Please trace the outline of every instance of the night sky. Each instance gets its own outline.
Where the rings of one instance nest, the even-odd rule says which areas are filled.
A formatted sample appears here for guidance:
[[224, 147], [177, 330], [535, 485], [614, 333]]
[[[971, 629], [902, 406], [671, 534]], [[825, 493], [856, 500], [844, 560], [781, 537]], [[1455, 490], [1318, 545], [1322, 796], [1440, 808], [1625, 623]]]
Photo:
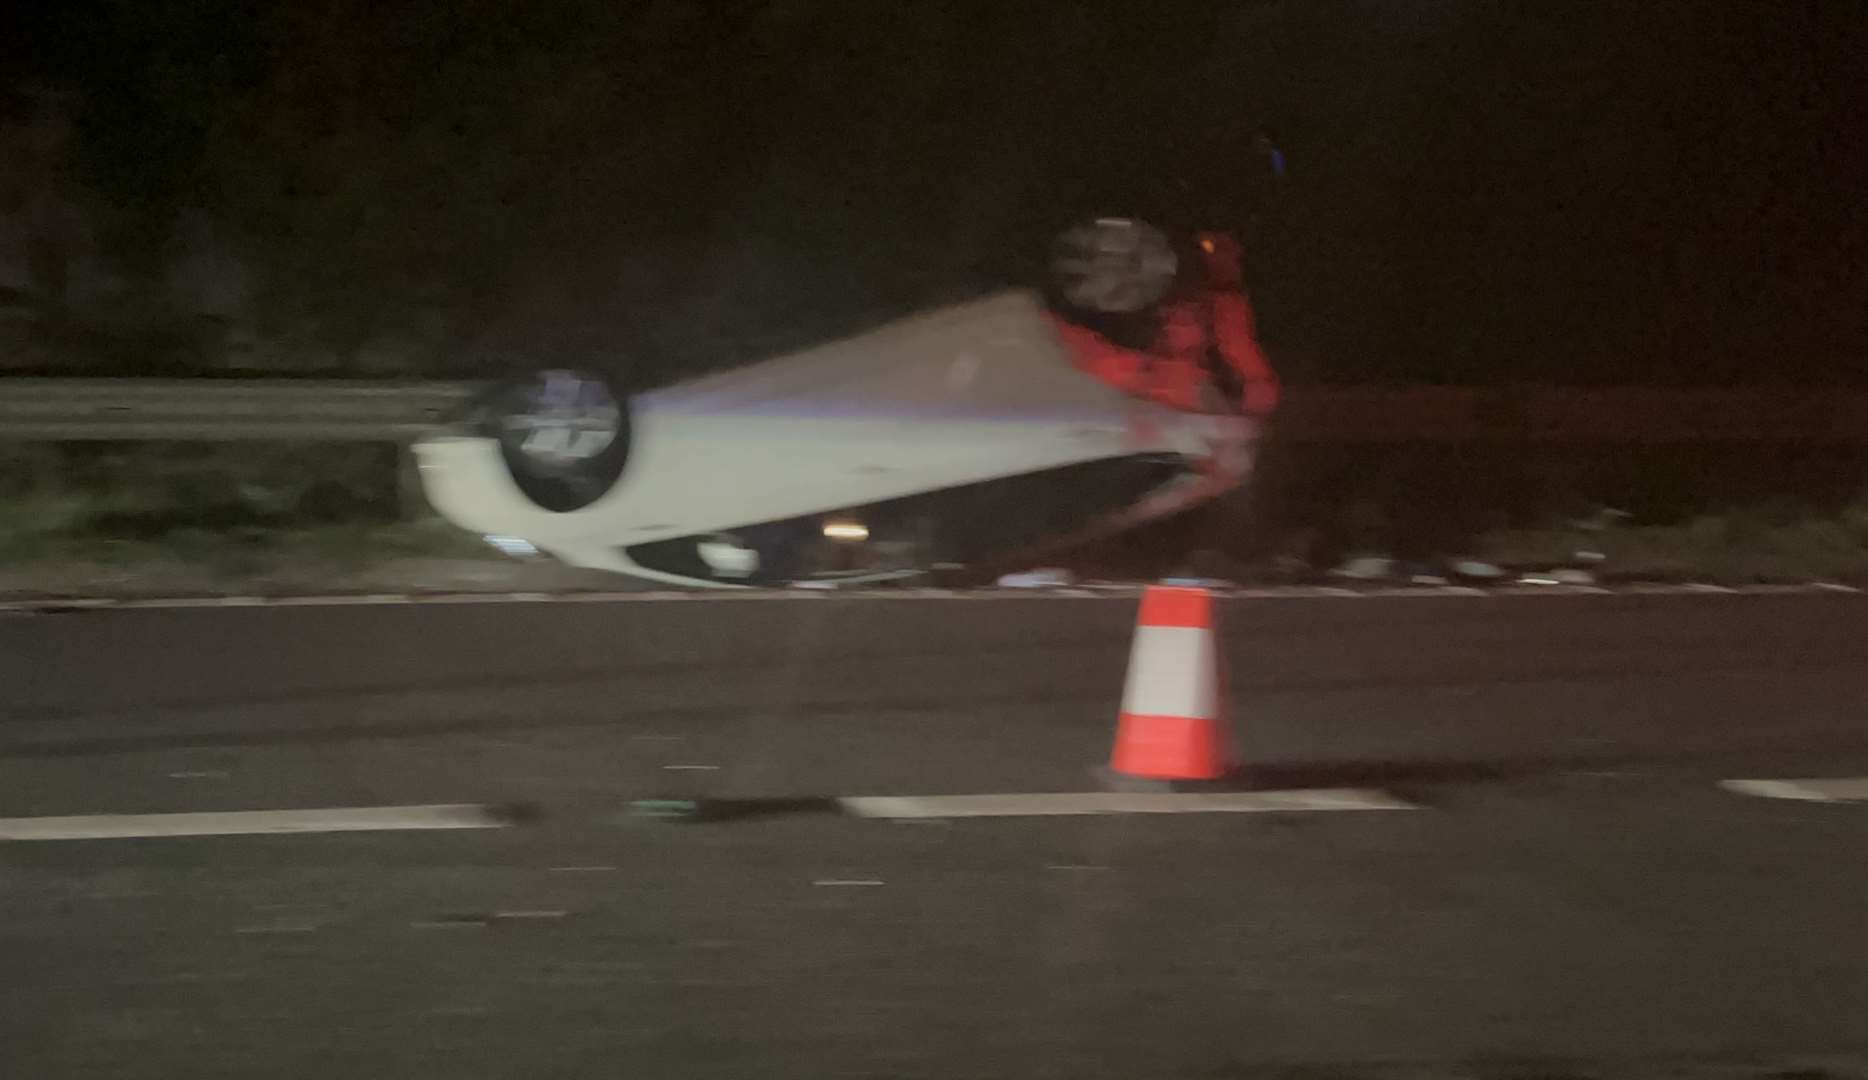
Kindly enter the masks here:
[[[647, 378], [734, 361], [1031, 276], [1049, 233], [1075, 216], [1131, 212], [1183, 227], [1213, 223], [1246, 229], [1266, 337], [1286, 374], [1300, 380], [1632, 382], [1861, 381], [1868, 306], [1863, 9], [1857, 3], [1516, 3], [1505, 0], [1296, 0], [1227, 4], [876, 3], [784, 0], [732, 4], [297, 1], [275, 7], [208, 0], [35, 3], [8, 42], [13, 88], [67, 90], [79, 104], [70, 185], [107, 209], [109, 243], [126, 262], [160, 246], [177, 212], [203, 208], [234, 229], [267, 272], [269, 318], [308, 325], [343, 349], [386, 337], [421, 341], [437, 371], [615, 355]], [[1263, 127], [1288, 157], [1286, 181], [1268, 185], [1253, 137]]]

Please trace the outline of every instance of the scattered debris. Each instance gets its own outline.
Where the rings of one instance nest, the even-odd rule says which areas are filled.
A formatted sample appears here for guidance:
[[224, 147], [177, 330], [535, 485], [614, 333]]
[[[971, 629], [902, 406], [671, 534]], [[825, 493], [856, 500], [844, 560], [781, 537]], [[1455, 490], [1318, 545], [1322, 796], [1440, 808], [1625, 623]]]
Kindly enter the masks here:
[[1589, 570], [1576, 568], [1557, 568], [1549, 570], [1527, 573], [1520, 576], [1517, 580], [1518, 584], [1555, 586], [1595, 586], [1598, 582], [1597, 576]]
[[1451, 561], [1449, 568], [1454, 576], [1471, 580], [1486, 581], [1496, 581], [1507, 577], [1507, 570], [1487, 561], [1468, 558], [1460, 558]]
[[1329, 572], [1331, 576], [1353, 580], [1378, 580], [1390, 577], [1394, 572], [1397, 560], [1386, 556], [1357, 556]]

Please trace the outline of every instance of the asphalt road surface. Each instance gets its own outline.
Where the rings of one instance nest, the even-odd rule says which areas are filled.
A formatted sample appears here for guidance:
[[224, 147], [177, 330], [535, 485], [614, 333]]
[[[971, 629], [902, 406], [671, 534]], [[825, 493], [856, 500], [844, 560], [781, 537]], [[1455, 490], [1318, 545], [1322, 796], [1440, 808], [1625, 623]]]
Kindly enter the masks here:
[[[1108, 748], [1135, 605], [1111, 599], [794, 599], [116, 610], [0, 617], [0, 818], [482, 803], [523, 808], [510, 828], [0, 843], [0, 1077], [1507, 1077], [1868, 1074], [1868, 801], [1757, 798], [1720, 780], [1868, 776], [1868, 597], [1840, 595], [1252, 600], [1222, 606], [1224, 651], [1253, 786], [1379, 788], [1415, 809], [1381, 812], [868, 821], [784, 804], [790, 796], [1086, 791]], [[662, 795], [771, 800], [769, 814], [680, 824], [631, 814], [632, 800]]]

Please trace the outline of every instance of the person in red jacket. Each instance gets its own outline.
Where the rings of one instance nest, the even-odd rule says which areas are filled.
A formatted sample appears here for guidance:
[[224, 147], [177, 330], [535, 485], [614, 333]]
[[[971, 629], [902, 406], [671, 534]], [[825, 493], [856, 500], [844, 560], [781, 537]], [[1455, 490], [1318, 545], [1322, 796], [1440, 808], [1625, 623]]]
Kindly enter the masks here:
[[1145, 351], [1123, 347], [1101, 334], [1060, 317], [1056, 319], [1060, 335], [1082, 369], [1127, 392], [1185, 411], [1264, 418], [1275, 409], [1279, 396], [1279, 382], [1257, 340], [1254, 311], [1244, 290], [1241, 245], [1225, 233], [1205, 232], [1196, 237], [1200, 263], [1194, 280], [1159, 305], [1160, 331]]

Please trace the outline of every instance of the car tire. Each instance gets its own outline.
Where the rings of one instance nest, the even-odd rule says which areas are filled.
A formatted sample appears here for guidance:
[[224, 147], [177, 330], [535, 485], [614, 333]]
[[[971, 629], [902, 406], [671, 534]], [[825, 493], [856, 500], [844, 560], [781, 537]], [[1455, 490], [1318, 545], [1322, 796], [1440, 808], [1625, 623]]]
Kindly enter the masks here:
[[1066, 229], [1053, 243], [1050, 262], [1050, 291], [1053, 304], [1065, 315], [1095, 318], [1134, 316], [1148, 312], [1171, 292], [1181, 272], [1183, 258], [1167, 235], [1148, 223], [1128, 218], [1101, 218]]
[[589, 372], [551, 369], [499, 386], [482, 406], [482, 429], [498, 441], [503, 459], [515, 483], [528, 498], [541, 507], [558, 513], [585, 508], [610, 490], [620, 477], [628, 459], [631, 432], [627, 407], [608, 378]]

